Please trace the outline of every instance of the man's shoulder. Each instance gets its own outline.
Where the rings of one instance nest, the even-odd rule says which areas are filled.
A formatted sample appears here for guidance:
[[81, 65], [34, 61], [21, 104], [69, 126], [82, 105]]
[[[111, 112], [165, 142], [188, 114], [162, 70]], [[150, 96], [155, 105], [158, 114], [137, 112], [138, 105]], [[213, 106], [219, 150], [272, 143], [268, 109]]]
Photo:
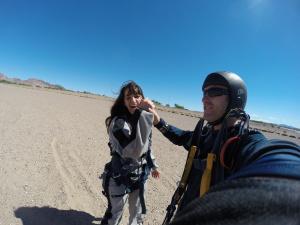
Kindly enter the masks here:
[[268, 139], [260, 132], [255, 130], [248, 133], [250, 134], [248, 135], [242, 140], [241, 144], [241, 148], [239, 156], [240, 156], [241, 164], [247, 164], [258, 159], [266, 156], [270, 154], [276, 155], [281, 154], [285, 155], [290, 154], [295, 154], [299, 156], [300, 150], [300, 149], [299, 145], [289, 141], [278, 139]]
[[248, 144], [254, 144], [258, 147], [255, 148], [267, 148], [265, 147], [272, 148], [278, 148], [287, 147], [287, 146], [291, 148], [299, 148], [299, 145], [290, 141], [285, 140], [281, 139], [269, 139], [264, 136], [261, 132], [253, 129], [254, 130], [249, 130], [248, 137], [247, 135], [246, 142]]
[[252, 135], [257, 136], [261, 136], [265, 137], [262, 132], [259, 131], [255, 129], [251, 128], [248, 130], [248, 134], [251, 136], [254, 136]]
[[243, 137], [242, 136], [242, 141], [243, 145], [248, 145], [263, 143], [267, 141], [267, 139], [261, 132], [254, 129], [249, 129], [248, 134]]

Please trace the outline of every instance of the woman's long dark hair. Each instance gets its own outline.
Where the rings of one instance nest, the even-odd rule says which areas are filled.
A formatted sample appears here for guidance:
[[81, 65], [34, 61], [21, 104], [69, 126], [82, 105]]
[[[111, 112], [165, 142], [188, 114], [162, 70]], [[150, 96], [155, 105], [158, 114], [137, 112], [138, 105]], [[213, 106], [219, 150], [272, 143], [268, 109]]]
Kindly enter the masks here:
[[143, 99], [144, 97], [143, 92], [140, 86], [133, 81], [127, 81], [122, 85], [120, 89], [119, 94], [112, 107], [111, 106], [110, 116], [106, 118], [105, 123], [108, 130], [108, 128], [112, 119], [116, 116], [122, 116], [128, 114], [128, 111], [125, 105], [124, 100], [125, 96], [125, 92], [128, 88], [128, 94], [139, 95], [141, 95]]

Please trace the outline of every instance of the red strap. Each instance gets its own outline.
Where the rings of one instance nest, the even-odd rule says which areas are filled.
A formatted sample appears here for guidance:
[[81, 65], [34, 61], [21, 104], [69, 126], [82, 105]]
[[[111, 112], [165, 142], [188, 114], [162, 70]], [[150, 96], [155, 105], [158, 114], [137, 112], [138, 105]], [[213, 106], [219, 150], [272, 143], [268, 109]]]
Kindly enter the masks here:
[[229, 145], [240, 140], [240, 137], [239, 136], [236, 136], [229, 138], [224, 144], [222, 147], [220, 154], [220, 162], [223, 167], [227, 169], [230, 169], [232, 165], [230, 165], [230, 167], [226, 165], [224, 161], [225, 155], [225, 153]]

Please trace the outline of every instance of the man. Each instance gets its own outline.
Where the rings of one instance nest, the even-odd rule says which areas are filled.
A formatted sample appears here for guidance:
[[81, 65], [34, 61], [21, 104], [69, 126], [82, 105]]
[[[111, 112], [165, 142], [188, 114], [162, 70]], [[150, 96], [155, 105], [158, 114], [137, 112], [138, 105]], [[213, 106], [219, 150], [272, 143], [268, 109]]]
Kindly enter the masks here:
[[166, 138], [175, 144], [183, 146], [191, 153], [193, 144], [197, 147], [188, 176], [187, 184], [184, 188], [184, 194], [180, 201], [176, 216], [171, 224], [285, 224], [297, 224], [300, 220], [299, 212], [300, 208], [300, 149], [298, 145], [287, 141], [273, 140], [267, 140], [261, 132], [249, 130], [249, 117], [244, 111], [247, 98], [247, 91], [245, 83], [238, 75], [231, 72], [214, 72], [207, 76], [202, 86], [203, 94], [202, 100], [204, 111], [203, 118], [206, 124], [200, 122], [194, 131], [184, 131], [169, 124], [159, 117], [153, 105], [149, 103], [148, 108], [154, 115], [154, 124]]

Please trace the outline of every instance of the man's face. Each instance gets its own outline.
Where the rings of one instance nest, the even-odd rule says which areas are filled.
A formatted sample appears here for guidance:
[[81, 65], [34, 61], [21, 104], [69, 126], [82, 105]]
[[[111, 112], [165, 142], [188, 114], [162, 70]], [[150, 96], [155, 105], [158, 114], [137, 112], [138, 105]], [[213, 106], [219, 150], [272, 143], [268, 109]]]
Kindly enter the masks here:
[[128, 89], [125, 90], [124, 103], [125, 105], [128, 110], [132, 115], [138, 107], [142, 99], [142, 96], [140, 95], [129, 94], [128, 91]]
[[213, 122], [217, 120], [223, 116], [227, 108], [229, 101], [228, 92], [226, 87], [219, 85], [210, 85], [206, 87], [205, 86], [202, 100], [204, 111], [204, 119], [209, 122]]

